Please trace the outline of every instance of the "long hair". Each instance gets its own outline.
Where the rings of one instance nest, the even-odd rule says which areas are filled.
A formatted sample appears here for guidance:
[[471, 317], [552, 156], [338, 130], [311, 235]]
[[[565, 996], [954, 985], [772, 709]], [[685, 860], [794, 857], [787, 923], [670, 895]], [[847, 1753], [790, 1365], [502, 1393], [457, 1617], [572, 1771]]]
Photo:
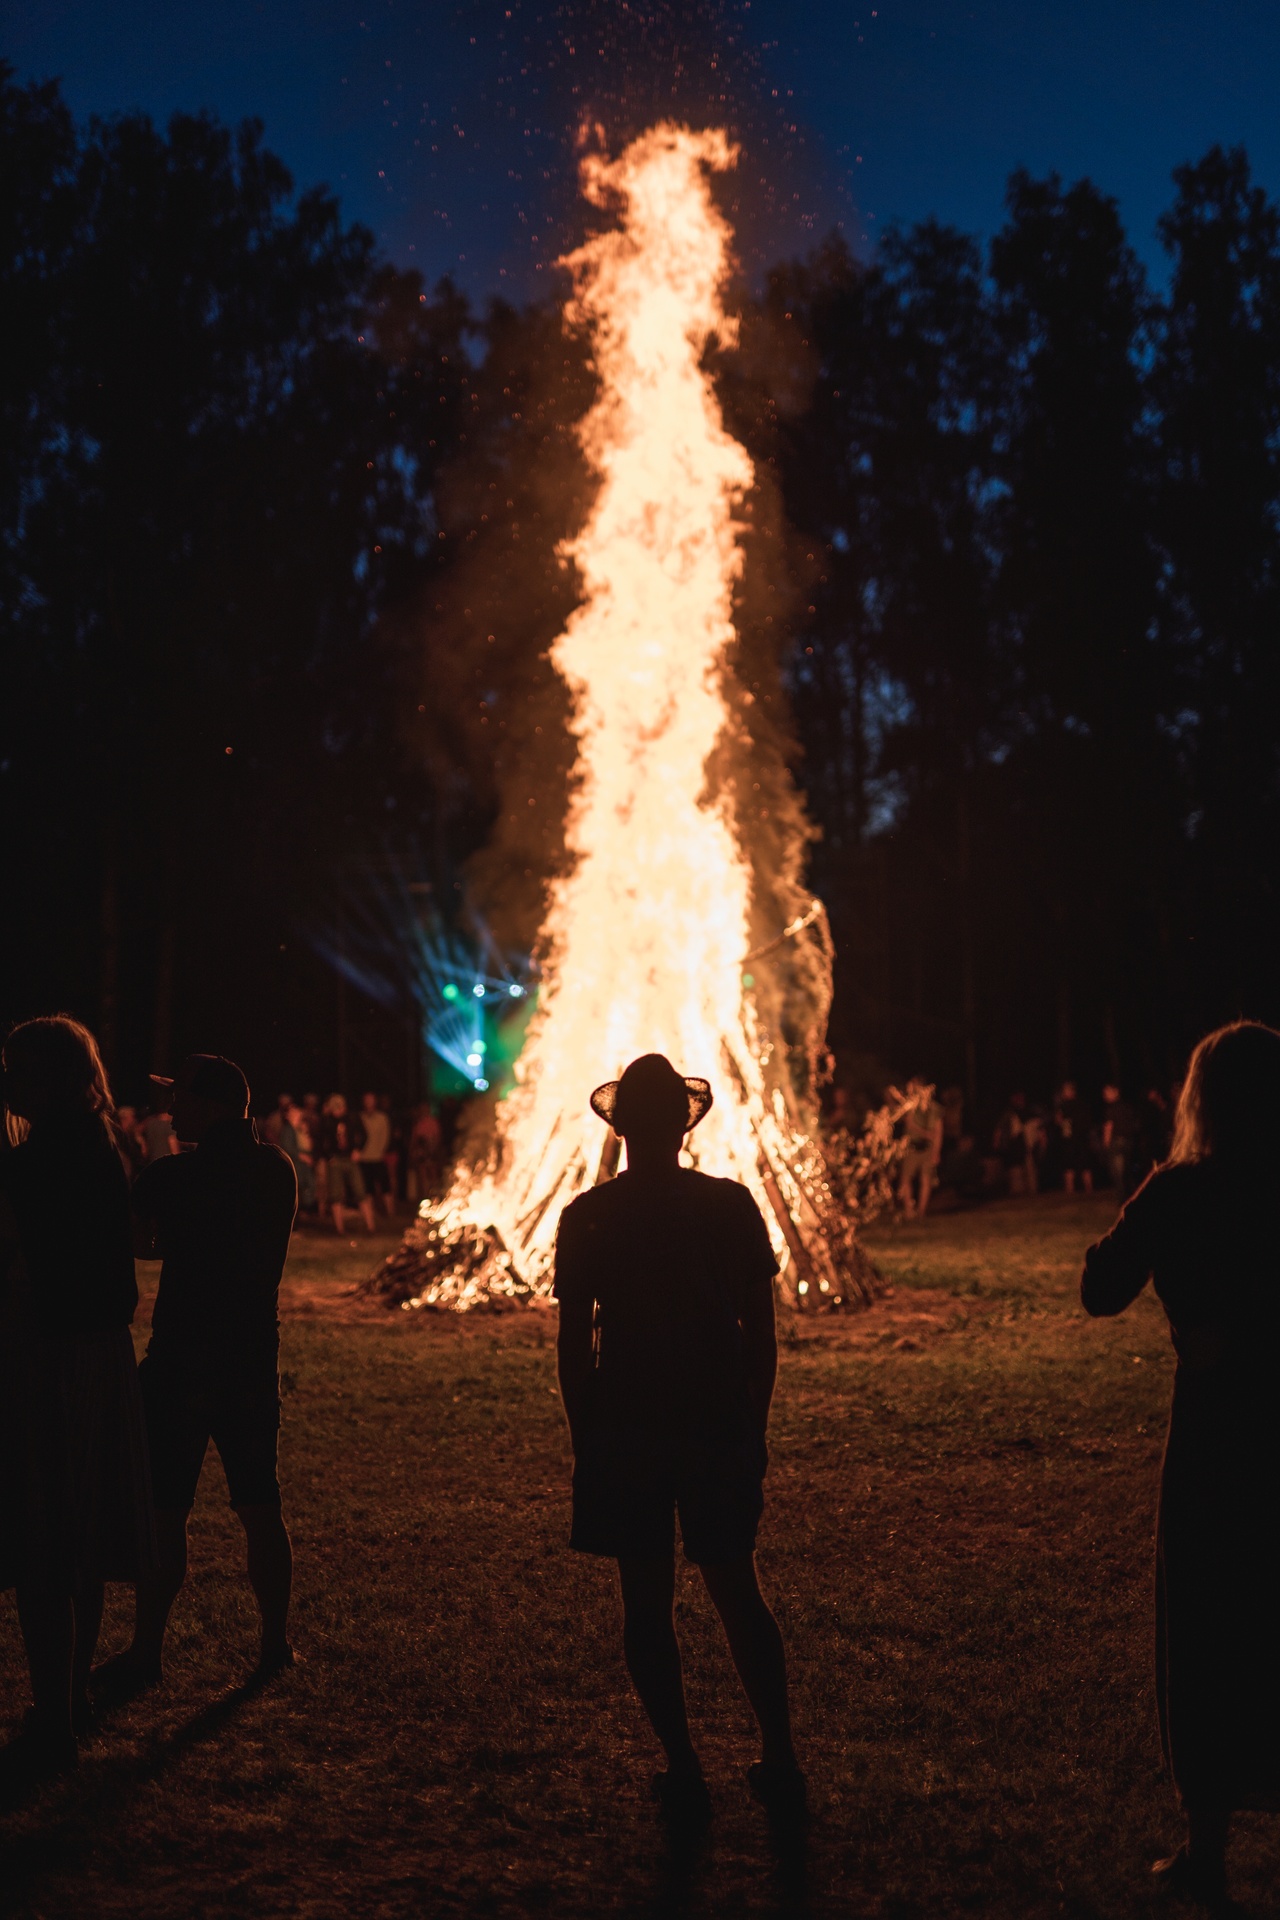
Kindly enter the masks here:
[[1212, 1157], [1235, 1161], [1254, 1161], [1280, 1150], [1280, 1031], [1259, 1022], [1240, 1020], [1203, 1036], [1193, 1051], [1177, 1106], [1171, 1162], [1188, 1163]]
[[[114, 1128], [115, 1110], [108, 1076], [96, 1039], [88, 1028], [71, 1016], [61, 1014], [36, 1018], [13, 1028], [4, 1042], [3, 1062], [6, 1069], [40, 1088], [49, 1112], [61, 1116], [83, 1113], [97, 1114], [109, 1132]], [[6, 1128], [13, 1143], [25, 1137], [28, 1125], [21, 1116], [6, 1112]]]

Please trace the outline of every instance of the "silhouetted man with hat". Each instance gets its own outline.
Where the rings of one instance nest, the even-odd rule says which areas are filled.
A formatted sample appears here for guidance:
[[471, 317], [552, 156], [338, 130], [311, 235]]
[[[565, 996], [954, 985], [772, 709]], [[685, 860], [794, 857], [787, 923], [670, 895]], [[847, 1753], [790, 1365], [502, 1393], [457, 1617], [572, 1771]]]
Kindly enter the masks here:
[[133, 1188], [137, 1254], [163, 1261], [148, 1350], [140, 1368], [160, 1549], [158, 1578], [139, 1590], [134, 1644], [103, 1670], [104, 1685], [135, 1692], [159, 1679], [166, 1620], [187, 1573], [187, 1519], [210, 1438], [219, 1451], [233, 1506], [246, 1532], [249, 1577], [260, 1609], [262, 1633], [258, 1672], [263, 1678], [294, 1662], [286, 1628], [292, 1575], [291, 1543], [283, 1521], [277, 1467], [279, 1415], [277, 1294], [297, 1205], [294, 1166], [279, 1148], [259, 1142], [248, 1114], [249, 1088], [241, 1068], [221, 1056], [192, 1054], [171, 1082], [152, 1076], [170, 1096], [174, 1134], [193, 1150], [147, 1165]]
[[799, 1818], [805, 1811], [805, 1784], [793, 1751], [782, 1635], [757, 1586], [753, 1552], [763, 1504], [767, 1419], [776, 1373], [773, 1280], [777, 1265], [762, 1216], [746, 1187], [680, 1166], [681, 1142], [713, 1104], [708, 1082], [681, 1076], [662, 1055], [646, 1055], [591, 1096], [592, 1108], [626, 1141], [627, 1170], [578, 1197], [562, 1214], [557, 1241], [555, 1291], [560, 1304], [559, 1372], [575, 1457], [571, 1547], [617, 1558], [624, 1606], [624, 1651], [633, 1682], [667, 1757], [669, 1768], [654, 1779], [654, 1792], [670, 1817], [701, 1824], [710, 1814], [710, 1797], [690, 1735], [673, 1617], [675, 1517], [678, 1513], [685, 1558], [697, 1565], [726, 1631], [735, 1664], [760, 1726], [764, 1757], [748, 1771], [752, 1791], [776, 1814]]

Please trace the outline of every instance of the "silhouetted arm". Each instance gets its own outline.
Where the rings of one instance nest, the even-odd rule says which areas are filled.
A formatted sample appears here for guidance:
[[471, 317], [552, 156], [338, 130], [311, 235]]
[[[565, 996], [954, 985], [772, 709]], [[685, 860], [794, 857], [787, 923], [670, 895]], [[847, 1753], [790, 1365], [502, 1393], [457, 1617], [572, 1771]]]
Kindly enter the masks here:
[[1125, 1207], [1111, 1232], [1087, 1251], [1081, 1283], [1081, 1298], [1085, 1311], [1092, 1317], [1113, 1316], [1123, 1311], [1141, 1293], [1152, 1273], [1155, 1254], [1155, 1232], [1163, 1209], [1157, 1182], [1159, 1176], [1154, 1174]]
[[588, 1263], [581, 1255], [579, 1224], [570, 1207], [562, 1217], [557, 1235], [554, 1292], [560, 1306], [557, 1351], [559, 1386], [575, 1454], [580, 1451], [590, 1413], [593, 1393], [595, 1365], [593, 1336], [595, 1301]]
[[559, 1386], [575, 1453], [579, 1451], [590, 1410], [594, 1371], [593, 1338], [593, 1299], [584, 1291], [572, 1290], [566, 1298], [561, 1297], [557, 1346]]
[[767, 1284], [754, 1286], [744, 1303], [740, 1317], [743, 1336], [748, 1395], [752, 1414], [763, 1434], [766, 1428], [777, 1374], [777, 1347], [772, 1279]]

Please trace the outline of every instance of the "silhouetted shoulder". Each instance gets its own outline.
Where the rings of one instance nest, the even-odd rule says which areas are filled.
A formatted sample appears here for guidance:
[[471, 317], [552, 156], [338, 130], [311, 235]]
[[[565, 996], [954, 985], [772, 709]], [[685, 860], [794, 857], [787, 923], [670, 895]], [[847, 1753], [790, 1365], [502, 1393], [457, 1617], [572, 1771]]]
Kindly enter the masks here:
[[297, 1178], [293, 1162], [285, 1152], [273, 1143], [258, 1141], [255, 1145], [255, 1160], [262, 1171], [262, 1177], [270, 1179], [281, 1195], [292, 1194], [296, 1202]]

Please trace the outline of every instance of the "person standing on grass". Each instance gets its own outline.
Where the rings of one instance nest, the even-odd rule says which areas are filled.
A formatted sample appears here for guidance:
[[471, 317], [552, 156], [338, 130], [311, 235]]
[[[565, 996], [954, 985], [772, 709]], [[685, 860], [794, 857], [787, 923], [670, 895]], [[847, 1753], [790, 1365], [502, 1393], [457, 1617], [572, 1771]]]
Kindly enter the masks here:
[[394, 1212], [394, 1196], [387, 1157], [391, 1144], [391, 1117], [380, 1104], [376, 1093], [367, 1090], [362, 1097], [360, 1120], [363, 1137], [354, 1155], [360, 1169], [372, 1209], [380, 1196], [387, 1216]]
[[76, 1020], [56, 1015], [16, 1026], [4, 1044], [4, 1102], [11, 1150], [0, 1153], [0, 1585], [14, 1585], [35, 1702], [20, 1737], [4, 1751], [5, 1785], [54, 1775], [76, 1764], [78, 1735], [92, 1722], [87, 1685], [100, 1625], [106, 1579], [136, 1582], [154, 1568], [155, 1542], [142, 1413], [130, 1326], [137, 1303], [127, 1179], [112, 1128], [111, 1088], [93, 1035]]
[[556, 1246], [555, 1293], [560, 1305], [559, 1379], [574, 1452], [572, 1548], [617, 1559], [624, 1612], [624, 1653], [637, 1693], [667, 1756], [668, 1768], [654, 1779], [654, 1793], [670, 1818], [701, 1825], [710, 1815], [710, 1796], [688, 1726], [680, 1654], [674, 1627], [674, 1521], [678, 1516], [685, 1558], [697, 1566], [726, 1632], [733, 1658], [762, 1734], [763, 1758], [749, 1769], [750, 1788], [776, 1816], [802, 1818], [806, 1786], [793, 1749], [783, 1642], [757, 1582], [753, 1553], [763, 1505], [767, 1423], [777, 1364], [772, 1283], [777, 1267], [763, 1219], [746, 1188], [681, 1166], [681, 1143], [713, 1104], [707, 1081], [682, 1078], [663, 1056], [651, 1053], [590, 1095], [592, 1108], [627, 1143], [627, 1169], [572, 1201], [561, 1217]]
[[908, 1113], [905, 1126], [907, 1144], [901, 1162], [899, 1188], [899, 1198], [904, 1218], [925, 1218], [943, 1149], [945, 1115], [942, 1107], [933, 1099], [933, 1089], [917, 1077], [908, 1082], [907, 1092], [922, 1098]]
[[1156, 1674], [1161, 1744], [1187, 1822], [1184, 1846], [1152, 1869], [1161, 1883], [1210, 1907], [1225, 1908], [1225, 1851], [1231, 1813], [1242, 1808], [1280, 1809], [1280, 1401], [1275, 1378], [1280, 1339], [1280, 1233], [1274, 1215], [1274, 1174], [1280, 1154], [1280, 1031], [1244, 1020], [1205, 1036], [1193, 1053], [1179, 1101], [1172, 1152], [1126, 1205], [1114, 1229], [1087, 1253], [1082, 1283], [1083, 1307], [1095, 1317], [1123, 1312], [1152, 1278], [1169, 1321], [1177, 1362], [1157, 1521]]
[[291, 1544], [282, 1516], [277, 1460], [280, 1407], [278, 1377], [278, 1291], [296, 1210], [297, 1186], [292, 1163], [279, 1148], [258, 1141], [249, 1114], [249, 1088], [241, 1068], [221, 1056], [191, 1054], [164, 1087], [170, 1089], [174, 1130], [180, 1141], [196, 1148], [146, 1168], [134, 1186], [135, 1248], [140, 1257], [162, 1260], [149, 1347], [140, 1368], [157, 1517], [159, 1565], [155, 1580], [140, 1585], [132, 1647], [98, 1671], [101, 1687], [122, 1698], [160, 1681], [166, 1623], [187, 1571], [187, 1525], [208, 1443], [214, 1440], [226, 1475], [231, 1503], [246, 1534], [249, 1576], [261, 1615], [260, 1678], [294, 1664], [287, 1628], [292, 1572]]
[[366, 1186], [363, 1169], [357, 1157], [366, 1136], [361, 1118], [349, 1113], [345, 1096], [335, 1093], [326, 1101], [322, 1118], [318, 1149], [326, 1170], [326, 1194], [336, 1233], [340, 1236], [344, 1233], [346, 1211], [350, 1208], [358, 1209], [369, 1236], [376, 1232], [374, 1204]]

